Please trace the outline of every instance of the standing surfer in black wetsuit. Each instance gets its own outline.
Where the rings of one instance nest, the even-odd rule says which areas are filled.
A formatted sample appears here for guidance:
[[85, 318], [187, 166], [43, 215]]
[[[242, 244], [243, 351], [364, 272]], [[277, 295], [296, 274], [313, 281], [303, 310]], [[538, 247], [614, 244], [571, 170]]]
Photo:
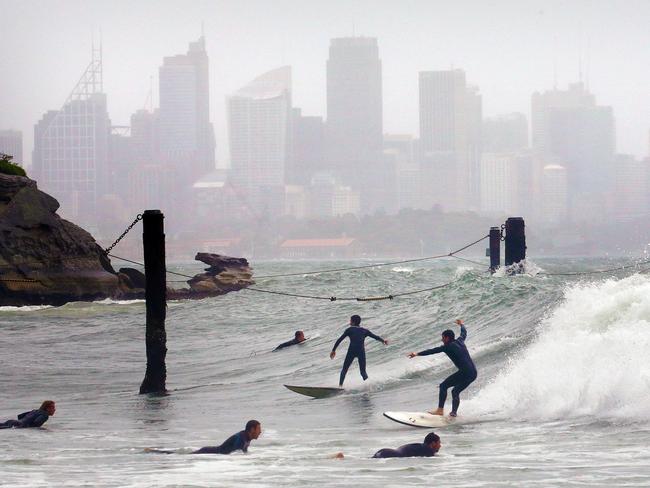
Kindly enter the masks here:
[[442, 338], [443, 346], [422, 351], [418, 353], [412, 351], [408, 356], [411, 358], [418, 356], [424, 356], [444, 352], [459, 370], [447, 378], [439, 385], [439, 399], [438, 408], [430, 413], [437, 415], [443, 415], [447, 394], [447, 390], [452, 386], [452, 409], [449, 416], [455, 417], [460, 403], [459, 395], [465, 389], [477, 378], [477, 371], [465, 345], [465, 341], [467, 334], [466, 329], [462, 320], [458, 319], [455, 323], [460, 326], [461, 334], [456, 339], [453, 330], [445, 330], [442, 334]]
[[0, 429], [9, 428], [23, 428], [40, 427], [48, 420], [50, 416], [53, 416], [56, 410], [55, 402], [51, 400], [45, 400], [38, 409], [22, 413], [17, 416], [17, 420], [10, 419], [0, 424]]
[[300, 330], [295, 332], [295, 337], [291, 340], [283, 343], [277, 346], [274, 350], [275, 351], [281, 350], [281, 349], [304, 342], [306, 339], [302, 330]]
[[219, 446], [211, 446], [203, 447], [198, 450], [193, 452], [193, 454], [229, 454], [237, 450], [241, 450], [246, 453], [251, 441], [256, 439], [260, 436], [262, 431], [260, 422], [256, 420], [249, 420], [246, 425], [244, 430], [235, 434], [230, 437]]
[[415, 443], [403, 445], [396, 449], [385, 448], [378, 451], [373, 455], [373, 458], [413, 457], [433, 457], [439, 450], [441, 448], [440, 437], [432, 432], [427, 435], [422, 443]]
[[388, 341], [374, 334], [370, 331], [364, 328], [360, 327], [361, 319], [360, 315], [353, 315], [350, 320], [350, 325], [340, 337], [336, 341], [329, 357], [333, 360], [336, 354], [336, 350], [342, 340], [346, 337], [350, 338], [350, 343], [340, 375], [339, 386], [342, 387], [348, 370], [353, 360], [357, 358], [361, 375], [364, 381], [368, 378], [366, 371], [366, 361], [364, 341], [366, 337], [370, 337], [387, 345]]

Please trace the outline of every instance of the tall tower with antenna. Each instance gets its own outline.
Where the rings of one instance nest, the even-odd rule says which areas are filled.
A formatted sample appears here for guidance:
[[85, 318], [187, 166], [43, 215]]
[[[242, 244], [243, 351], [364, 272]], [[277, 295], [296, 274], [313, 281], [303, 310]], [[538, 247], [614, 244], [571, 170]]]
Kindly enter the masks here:
[[63, 214], [78, 223], [91, 228], [96, 225], [96, 208], [98, 197], [103, 194], [107, 180], [107, 161], [108, 141], [111, 125], [107, 111], [107, 101], [103, 89], [102, 45], [96, 48], [93, 41], [91, 52], [91, 60], [66, 99], [61, 109], [48, 111], [35, 126], [33, 158], [34, 172], [42, 189], [48, 192], [59, 200]]

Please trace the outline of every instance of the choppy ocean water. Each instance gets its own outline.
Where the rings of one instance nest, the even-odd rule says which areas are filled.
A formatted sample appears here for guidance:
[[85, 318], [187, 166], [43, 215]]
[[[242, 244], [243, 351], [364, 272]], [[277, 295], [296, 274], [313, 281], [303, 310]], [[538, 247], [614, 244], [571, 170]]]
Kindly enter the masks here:
[[[70, 303], [62, 307], [0, 307], [0, 421], [37, 406], [46, 398], [57, 401], [57, 412], [42, 429], [0, 430], [0, 486], [37, 486], [166, 487], [179, 486], [453, 486], [650, 486], [650, 275], [628, 271], [585, 276], [491, 276], [478, 267], [446, 260], [357, 271], [260, 280], [257, 287], [303, 294], [371, 297], [453, 282], [448, 288], [387, 301], [357, 303], [307, 300], [243, 291], [212, 299], [168, 304], [168, 397], [152, 398], [136, 394], [144, 373], [144, 302]], [[467, 344], [479, 369], [479, 379], [464, 392], [460, 411], [466, 422], [439, 430], [443, 446], [435, 459], [369, 459], [377, 449], [421, 441], [427, 431], [394, 424], [381, 416], [385, 410], [422, 410], [434, 407], [438, 383], [455, 369], [444, 355], [407, 359], [406, 353], [439, 345], [440, 332], [461, 316], [468, 326]], [[365, 326], [390, 340], [389, 347], [367, 340], [369, 381], [361, 382], [355, 362], [348, 373], [345, 395], [323, 400], [311, 400], [284, 389], [283, 383], [336, 386], [346, 344], [333, 361], [327, 355], [353, 312], [361, 315]], [[202, 446], [219, 444], [252, 417], [262, 421], [263, 435], [251, 445], [248, 455], [194, 456], [183, 453]], [[559, 272], [612, 267], [620, 262], [592, 260], [534, 260], [540, 270]], [[354, 263], [308, 262], [254, 264], [256, 275], [319, 269]], [[296, 329], [305, 329], [308, 343], [273, 353], [274, 346], [291, 338]], [[178, 454], [160, 455], [143, 452], [146, 446], [180, 450]], [[193, 273], [198, 267], [177, 265], [172, 269]], [[328, 459], [329, 454], [344, 451], [345, 460]]]

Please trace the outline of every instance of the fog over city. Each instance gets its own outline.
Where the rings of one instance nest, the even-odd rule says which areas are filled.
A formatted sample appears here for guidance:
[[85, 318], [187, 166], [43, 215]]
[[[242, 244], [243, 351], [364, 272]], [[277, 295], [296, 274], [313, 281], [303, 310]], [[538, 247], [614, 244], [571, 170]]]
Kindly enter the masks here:
[[[260, 257], [349, 257], [422, 254], [449, 247], [485, 233], [509, 216], [524, 216], [540, 253], [643, 252], [647, 237], [638, 233], [621, 243], [593, 244], [605, 224], [636, 228], [650, 223], [650, 29], [650, 2], [644, 1], [191, 1], [0, 1], [3, 19], [0, 46], [0, 152], [10, 154], [42, 188], [60, 201], [62, 215], [88, 229], [101, 240], [109, 241], [146, 208], [159, 208], [166, 214], [171, 255], [184, 258], [199, 250]], [[381, 230], [393, 229], [401, 237], [387, 238]]]

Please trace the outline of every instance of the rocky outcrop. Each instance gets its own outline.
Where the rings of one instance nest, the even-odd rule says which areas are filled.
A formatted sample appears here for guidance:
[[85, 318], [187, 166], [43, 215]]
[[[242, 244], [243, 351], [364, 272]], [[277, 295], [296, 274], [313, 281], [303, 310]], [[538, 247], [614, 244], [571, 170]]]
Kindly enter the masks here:
[[[59, 207], [57, 200], [38, 189], [35, 181], [25, 177], [0, 174], [0, 306], [46, 305], [59, 305], [72, 301], [91, 301], [109, 298], [122, 299], [144, 298], [146, 282], [144, 275], [140, 271], [130, 268], [123, 268], [116, 272], [102, 249], [87, 231], [55, 214]], [[206, 272], [198, 275], [188, 281], [189, 289], [168, 290], [168, 299], [201, 298], [220, 295], [241, 289], [253, 283], [251, 270], [246, 260], [212, 254], [198, 253], [197, 259], [209, 265]]]
[[195, 259], [208, 265], [209, 267], [205, 269], [205, 273], [198, 274], [187, 282], [190, 286], [189, 293], [189, 298], [199, 298], [222, 295], [232, 291], [237, 291], [255, 283], [252, 278], [252, 271], [247, 260], [243, 258], [237, 258], [206, 253], [197, 253]]
[[38, 189], [35, 181], [25, 177], [0, 174], [0, 305], [22, 305], [45, 304], [58, 305], [71, 301], [88, 301], [111, 297], [118, 286], [118, 278], [102, 250], [90, 234], [76, 225], [61, 218], [56, 214], [59, 204], [55, 199]]

